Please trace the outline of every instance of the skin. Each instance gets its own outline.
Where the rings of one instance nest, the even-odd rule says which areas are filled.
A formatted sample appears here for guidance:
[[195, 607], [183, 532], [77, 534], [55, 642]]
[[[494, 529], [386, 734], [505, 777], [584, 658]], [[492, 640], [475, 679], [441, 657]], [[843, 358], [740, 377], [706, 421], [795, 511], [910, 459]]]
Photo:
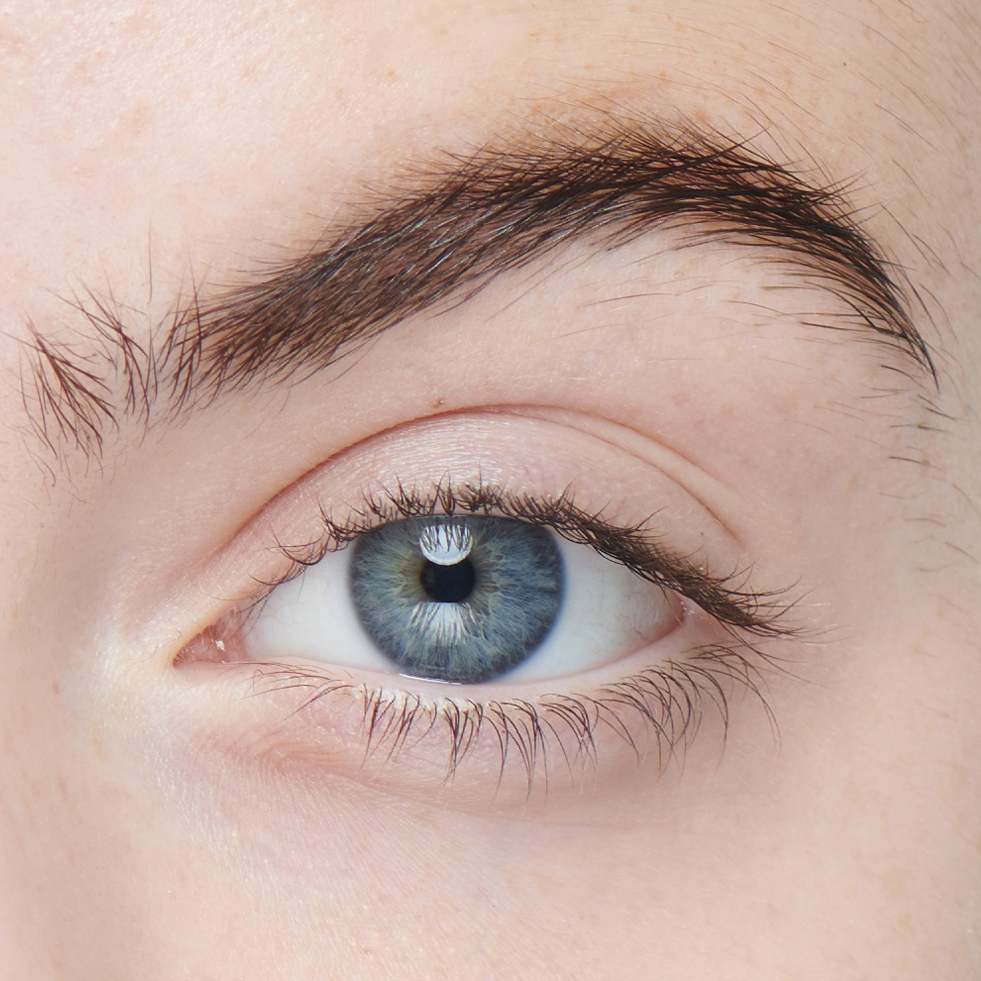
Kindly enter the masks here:
[[[12, 6], [0, 22], [3, 154], [0, 314], [0, 502], [0, 965], [8, 978], [346, 978], [969, 979], [981, 972], [979, 825], [981, 472], [979, 466], [981, 203], [977, 190], [981, 24], [971, 2], [572, 2], [557, 4], [342, 2]], [[529, 794], [511, 770], [498, 795], [481, 755], [447, 789], [427, 755], [362, 766], [335, 708], [291, 719], [290, 694], [243, 699], [250, 675], [174, 659], [261, 576], [271, 534], [303, 540], [321, 503], [356, 500], [360, 483], [417, 470], [420, 482], [466, 466], [474, 445], [484, 466], [556, 494], [577, 474], [578, 501], [612, 505], [625, 522], [668, 508], [671, 534], [718, 565], [751, 567], [757, 589], [787, 589], [798, 634], [764, 647], [783, 666], [763, 672], [766, 703], [733, 688], [728, 734], [711, 711], [685, 754], [638, 764], [611, 741], [594, 775]], [[261, 264], [297, 254], [366, 187], [442, 150], [463, 153], [503, 134], [589, 126], [604, 113], [704, 125], [848, 186], [848, 201], [925, 302], [914, 315], [938, 365], [939, 388], [905, 355], [881, 343], [798, 324], [802, 313], [842, 314], [821, 290], [775, 290], [784, 274], [738, 247], [716, 243], [681, 253], [667, 231], [606, 253], [582, 243], [500, 280], [449, 313], [411, 317], [344, 363], [298, 384], [229, 397], [173, 426], [124, 424], [89, 466], [70, 447], [59, 457], [37, 442], [20, 386], [27, 321], [85, 351], [92, 332], [63, 299], [85, 289], [116, 297], [144, 337], [193, 278], [205, 295]], [[588, 435], [597, 419], [692, 463], [683, 475]], [[483, 406], [512, 406], [510, 417], [480, 415]], [[720, 524], [691, 503], [711, 499]]]

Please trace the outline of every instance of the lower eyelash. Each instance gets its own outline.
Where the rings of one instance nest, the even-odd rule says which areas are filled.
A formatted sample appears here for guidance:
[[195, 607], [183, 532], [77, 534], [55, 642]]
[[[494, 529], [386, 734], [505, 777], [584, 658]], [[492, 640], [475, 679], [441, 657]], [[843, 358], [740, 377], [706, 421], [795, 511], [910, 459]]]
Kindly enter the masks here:
[[560, 760], [571, 782], [584, 782], [597, 767], [597, 739], [604, 730], [623, 740], [640, 765], [654, 756], [660, 773], [670, 760], [682, 757], [709, 712], [715, 713], [722, 723], [723, 745], [728, 729], [731, 697], [740, 689], [758, 699], [776, 736], [776, 721], [765, 696], [765, 668], [781, 669], [773, 657], [748, 644], [700, 646], [680, 660], [671, 660], [599, 688], [595, 694], [543, 694], [534, 700], [496, 699], [485, 701], [451, 698], [430, 699], [412, 692], [377, 689], [319, 672], [271, 663], [254, 663], [253, 693], [296, 690], [308, 692], [294, 712], [299, 714], [319, 700], [339, 696], [358, 699], [361, 703], [363, 756], [391, 763], [425, 739], [441, 734], [448, 739], [445, 782], [449, 783], [481, 741], [488, 738], [499, 756], [500, 779], [514, 763], [527, 781], [528, 795], [540, 779], [546, 786], [556, 778], [555, 763]]

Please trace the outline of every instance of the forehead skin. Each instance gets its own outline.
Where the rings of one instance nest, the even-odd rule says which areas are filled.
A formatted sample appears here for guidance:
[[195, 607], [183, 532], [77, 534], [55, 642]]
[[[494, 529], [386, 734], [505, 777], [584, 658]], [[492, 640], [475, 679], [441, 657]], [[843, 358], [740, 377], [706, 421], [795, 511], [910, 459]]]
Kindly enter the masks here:
[[[977, 865], [979, 729], [955, 697], [980, 691], [975, 639], [981, 620], [978, 439], [981, 374], [981, 216], [976, 163], [981, 153], [981, 25], [974, 2], [627, 2], [487, 3], [342, 0], [335, 3], [8, 4], [0, 14], [0, 216], [0, 539], [0, 611], [0, 782], [0, 976], [31, 980], [94, 977], [515, 977], [814, 978], [970, 978], [979, 970]], [[406, 897], [416, 886], [385, 880], [386, 856], [345, 840], [343, 815], [336, 819], [335, 881], [309, 886], [302, 916], [289, 908], [289, 877], [257, 871], [226, 889], [209, 847], [234, 851], [228, 824], [195, 810], [196, 838], [159, 817], [149, 784], [178, 799], [166, 770], [116, 765], [117, 749], [88, 717], [85, 693], [67, 697], [78, 661], [35, 657], [34, 634], [70, 648], [84, 623], [31, 623], [34, 597], [66, 564], [112, 466], [69, 480], [49, 480], [25, 418], [20, 373], [29, 320], [69, 340], [77, 328], [62, 299], [90, 288], [136, 310], [164, 309], [191, 277], [220, 284], [313, 238], [370, 184], [443, 150], [465, 153], [502, 133], [534, 131], [620, 113], [751, 138], [760, 150], [831, 182], [844, 181], [869, 233], [907, 274], [924, 305], [917, 324], [935, 354], [952, 438], [928, 445], [929, 465], [938, 475], [917, 515], [952, 546], [935, 564], [930, 588], [938, 596], [908, 646], [924, 652], [915, 739], [897, 756], [875, 727], [911, 709], [870, 693], [868, 711], [822, 736], [828, 757], [819, 764], [842, 812], [805, 800], [826, 825], [773, 843], [773, 865], [744, 867], [738, 836], [712, 830], [683, 884], [632, 877], [640, 838], [624, 833], [602, 855], [603, 891], [584, 880], [566, 904], [550, 902], [568, 881], [546, 864], [512, 880], [502, 871], [463, 884], [452, 871], [472, 854], [490, 862], [521, 851], [498, 826], [477, 841], [434, 819], [408, 845], [437, 855], [463, 906], [502, 909], [486, 933], [425, 922]], [[838, 896], [802, 894], [789, 921], [777, 900], [798, 876], [810, 884], [826, 859], [817, 844], [837, 841], [839, 821], [850, 830]], [[941, 810], [949, 838], [923, 867], [909, 863]], [[835, 699], [819, 691], [809, 712], [783, 723], [790, 747]], [[411, 832], [377, 814], [372, 825], [396, 856]], [[540, 902], [546, 953], [528, 947], [528, 908]], [[379, 918], [349, 881], [376, 875]], [[690, 817], [676, 809], [655, 833], [685, 836]], [[247, 904], [266, 888], [281, 904], [259, 916]], [[854, 781], [838, 781], [841, 759], [863, 761]], [[869, 949], [824, 939], [861, 936], [867, 915]], [[691, 928], [692, 910], [723, 927]], [[932, 778], [925, 802], [914, 792], [925, 772]], [[417, 874], [432, 886], [433, 868], [422, 863]], [[443, 957], [427, 946], [429, 935], [441, 938]], [[570, 954], [569, 934], [589, 937]], [[609, 967], [621, 948], [630, 963]]]
[[[8, 13], [5, 18], [4, 120], [9, 143], [5, 161], [5, 215], [21, 218], [17, 235], [5, 236], [2, 258], [19, 290], [57, 287], [70, 275], [91, 283], [145, 276], [148, 228], [158, 249], [183, 274], [189, 253], [207, 268], [239, 267], [243, 242], [283, 241], [311, 230], [368, 178], [439, 148], [463, 150], [537, 115], [560, 119], [580, 103], [608, 111], [624, 107], [670, 120], [687, 119], [750, 137], [765, 134], [783, 159], [810, 163], [838, 179], [861, 175], [855, 203], [885, 208], [872, 227], [916, 271], [945, 266], [953, 276], [971, 249], [975, 191], [967, 161], [976, 138], [974, 20], [968, 4], [760, 4], [415, 4], [233, 5], [214, 15], [205, 5], [59, 7], [59, 12]], [[110, 235], [127, 246], [128, 265], [106, 246]], [[932, 261], [919, 257], [927, 241]]]

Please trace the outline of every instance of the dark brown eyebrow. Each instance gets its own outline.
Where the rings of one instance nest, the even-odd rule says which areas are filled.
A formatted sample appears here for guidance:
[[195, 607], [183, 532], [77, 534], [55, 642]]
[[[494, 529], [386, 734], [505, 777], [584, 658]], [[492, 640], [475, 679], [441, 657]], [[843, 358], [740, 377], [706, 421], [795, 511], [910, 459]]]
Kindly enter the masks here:
[[81, 354], [34, 333], [23, 393], [36, 431], [53, 450], [67, 441], [91, 453], [99, 453], [106, 433], [128, 416], [149, 417], [162, 407], [167, 417], [214, 400], [224, 392], [307, 377], [331, 364], [365, 340], [444, 299], [466, 299], [503, 271], [519, 267], [585, 235], [612, 249], [656, 228], [682, 228], [694, 237], [721, 237], [748, 247], [776, 248], [809, 278], [836, 294], [852, 313], [835, 326], [875, 337], [901, 349], [936, 382], [930, 352], [908, 313], [908, 291], [845, 201], [845, 186], [816, 184], [740, 142], [692, 130], [667, 135], [635, 122], [607, 123], [602, 131], [489, 145], [467, 157], [448, 155], [387, 185], [355, 219], [331, 230], [317, 247], [251, 282], [206, 300], [201, 290], [177, 305], [155, 342], [141, 342], [111, 301], [90, 295], [73, 302], [97, 333], [97, 350]]

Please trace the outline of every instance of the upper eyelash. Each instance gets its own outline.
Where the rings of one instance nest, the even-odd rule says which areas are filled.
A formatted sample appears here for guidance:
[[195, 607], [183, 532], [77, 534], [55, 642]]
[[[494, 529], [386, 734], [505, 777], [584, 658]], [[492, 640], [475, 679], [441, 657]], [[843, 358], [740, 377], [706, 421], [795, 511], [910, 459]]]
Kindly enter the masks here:
[[607, 521], [600, 512], [590, 513], [577, 507], [568, 489], [556, 497], [534, 497], [479, 483], [455, 485], [443, 481], [425, 496], [398, 483], [396, 490], [364, 495], [362, 504], [342, 523], [321, 507], [325, 532], [318, 541], [297, 547], [276, 543], [292, 564], [288, 572], [278, 580], [261, 583], [268, 591], [302, 573], [303, 569], [320, 561], [327, 552], [344, 546], [360, 535], [384, 524], [415, 517], [459, 514], [505, 517], [551, 528], [572, 543], [587, 545], [645, 580], [686, 597], [724, 626], [759, 636], [787, 636], [798, 632], [784, 621], [794, 604], [785, 600], [788, 589], [761, 591], [747, 588], [748, 572], [737, 570], [725, 577], [714, 576], [666, 547], [649, 531], [649, 521], [623, 527]]

